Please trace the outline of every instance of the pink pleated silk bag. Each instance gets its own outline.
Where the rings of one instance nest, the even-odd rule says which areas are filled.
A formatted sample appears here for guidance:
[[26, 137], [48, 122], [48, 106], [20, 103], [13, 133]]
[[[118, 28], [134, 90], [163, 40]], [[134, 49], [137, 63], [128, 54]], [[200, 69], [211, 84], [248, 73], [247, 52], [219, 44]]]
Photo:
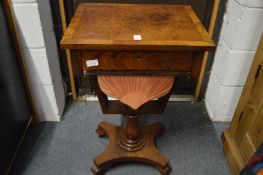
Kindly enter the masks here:
[[119, 100], [123, 103], [129, 106], [134, 109], [138, 109], [142, 105], [147, 102], [161, 97], [169, 93], [173, 85], [175, 78], [174, 76], [121, 76], [103, 75], [99, 75], [98, 78], [98, 82], [101, 89], [106, 95], [110, 96]]

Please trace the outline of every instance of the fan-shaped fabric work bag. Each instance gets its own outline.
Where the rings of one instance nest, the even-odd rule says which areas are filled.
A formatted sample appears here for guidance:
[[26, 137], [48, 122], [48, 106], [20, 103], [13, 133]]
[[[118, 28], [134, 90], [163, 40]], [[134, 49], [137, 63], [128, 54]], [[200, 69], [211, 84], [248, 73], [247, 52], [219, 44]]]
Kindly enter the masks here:
[[118, 76], [106, 75], [98, 76], [98, 82], [101, 89], [107, 95], [117, 99], [134, 109], [138, 109], [142, 105], [147, 102], [154, 99], [159, 98], [169, 93], [173, 85], [175, 78], [174, 76]]

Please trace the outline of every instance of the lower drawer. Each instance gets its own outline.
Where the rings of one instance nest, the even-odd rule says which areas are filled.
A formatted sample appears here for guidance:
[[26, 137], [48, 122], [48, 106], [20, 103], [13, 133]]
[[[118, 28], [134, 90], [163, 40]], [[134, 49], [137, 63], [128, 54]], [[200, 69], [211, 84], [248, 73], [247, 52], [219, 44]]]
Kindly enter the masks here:
[[186, 72], [191, 72], [192, 63], [193, 59], [193, 53], [183, 52], [176, 53], [156, 52], [139, 52], [117, 51], [82, 51], [81, 55], [82, 63], [82, 67], [83, 71], [89, 72], [104, 71], [163, 71]]

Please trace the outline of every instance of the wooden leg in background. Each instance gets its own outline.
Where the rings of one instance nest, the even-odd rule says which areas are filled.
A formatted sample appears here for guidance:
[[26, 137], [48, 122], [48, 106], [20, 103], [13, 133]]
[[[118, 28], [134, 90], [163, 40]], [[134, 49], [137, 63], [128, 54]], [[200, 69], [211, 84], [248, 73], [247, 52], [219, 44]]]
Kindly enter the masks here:
[[[75, 84], [73, 72], [72, 67], [70, 51], [69, 49], [66, 49], [66, 55], [68, 68], [69, 74], [70, 83], [72, 94], [73, 100], [76, 100], [77, 96], [77, 94]], [[66, 22], [65, 7], [64, 0], [59, 0], [59, 4], [60, 12], [61, 21], [62, 25], [63, 33], [65, 33], [67, 26]]]
[[156, 147], [155, 142], [156, 135], [160, 135], [166, 130], [163, 124], [159, 122], [149, 125], [141, 129], [137, 117], [132, 116], [127, 118], [127, 125], [124, 127], [116, 126], [109, 124], [105, 122], [100, 123], [96, 131], [99, 136], [109, 136], [109, 141], [108, 145], [104, 151], [98, 156], [94, 160], [94, 165], [91, 169], [94, 175], [99, 175], [104, 173], [108, 169], [112, 166], [119, 163], [128, 162], [138, 162], [148, 164], [156, 167], [163, 175], [168, 174], [171, 170], [168, 159], [162, 155]]

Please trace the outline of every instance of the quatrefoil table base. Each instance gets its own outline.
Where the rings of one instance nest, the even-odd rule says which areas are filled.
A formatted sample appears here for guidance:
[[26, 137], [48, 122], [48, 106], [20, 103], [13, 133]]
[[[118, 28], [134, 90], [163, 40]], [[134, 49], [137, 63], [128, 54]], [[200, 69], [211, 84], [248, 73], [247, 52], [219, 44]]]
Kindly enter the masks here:
[[104, 173], [107, 169], [113, 166], [121, 163], [130, 162], [137, 162], [146, 164], [151, 165], [155, 167], [164, 175], [168, 174], [171, 170], [168, 159], [160, 153], [156, 147], [155, 140], [158, 135], [162, 135], [165, 131], [165, 127], [162, 123], [158, 122], [144, 127], [140, 130], [138, 119], [139, 118], [131, 116], [127, 118], [127, 125], [124, 127], [119, 126], [115, 126], [105, 122], [100, 123], [96, 131], [100, 137], [106, 136], [109, 138], [109, 142], [105, 150], [98, 156], [94, 160], [94, 164], [91, 170], [94, 175], [100, 175]]

